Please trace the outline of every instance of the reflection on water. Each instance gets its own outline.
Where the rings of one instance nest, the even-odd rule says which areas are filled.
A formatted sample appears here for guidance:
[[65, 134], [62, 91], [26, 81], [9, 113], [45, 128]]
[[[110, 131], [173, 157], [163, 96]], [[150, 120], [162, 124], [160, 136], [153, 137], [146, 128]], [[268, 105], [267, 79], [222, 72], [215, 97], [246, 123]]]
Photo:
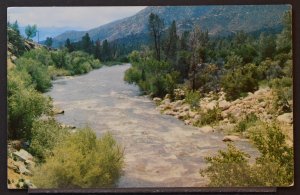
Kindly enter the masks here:
[[[125, 163], [124, 173], [119, 182], [117, 187], [190, 187], [203, 186], [208, 182], [200, 176], [199, 169], [205, 167], [204, 157], [208, 155], [213, 155], [220, 149], [226, 148], [222, 141], [223, 135], [219, 132], [204, 133], [195, 127], [187, 126], [181, 121], [171, 116], [161, 115], [159, 111], [155, 109], [155, 104], [147, 97], [143, 96], [139, 96], [139, 90], [137, 86], [127, 84], [123, 81], [124, 71], [130, 67], [130, 64], [120, 66], [104, 67], [82, 76], [64, 78], [54, 81], [53, 89], [48, 93], [54, 100], [54, 104], [65, 111], [65, 115], [60, 115], [56, 118], [61, 122], [79, 127], [83, 127], [88, 125], [94, 129], [99, 136], [106, 131], [111, 131], [115, 137], [125, 148]], [[255, 150], [246, 142], [237, 142], [238, 147], [251, 154], [255, 154]]]

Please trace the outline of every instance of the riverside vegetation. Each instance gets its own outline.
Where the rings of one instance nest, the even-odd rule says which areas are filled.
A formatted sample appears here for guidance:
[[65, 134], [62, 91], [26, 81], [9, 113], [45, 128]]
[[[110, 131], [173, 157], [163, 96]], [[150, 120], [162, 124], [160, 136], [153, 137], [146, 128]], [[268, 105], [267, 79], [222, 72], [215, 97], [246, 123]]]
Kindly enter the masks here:
[[164, 27], [163, 19], [154, 13], [149, 16], [149, 30], [153, 44], [149, 47], [145, 47], [140, 51], [133, 51], [129, 56], [132, 67], [125, 72], [125, 81], [138, 85], [142, 92], [151, 96], [162, 113], [174, 116], [182, 120], [188, 125], [198, 126], [207, 131], [221, 130], [229, 135], [224, 137], [223, 141], [234, 141], [242, 138], [249, 139], [261, 154], [254, 162], [249, 162], [249, 155], [239, 150], [231, 142], [226, 151], [221, 151], [215, 156], [210, 156], [206, 158], [208, 164], [207, 168], [200, 170], [201, 176], [209, 178], [209, 186], [288, 186], [293, 184], [294, 176], [293, 149], [293, 136], [292, 115], [293, 111], [292, 90], [292, 45], [291, 12], [287, 11], [283, 18], [284, 28], [280, 34], [269, 34], [261, 33], [257, 38], [253, 35], [240, 32], [228, 37], [210, 38], [207, 31], [202, 31], [198, 25], [190, 32], [184, 32], [178, 37], [175, 20], [168, 29]]
[[[199, 170], [199, 174], [210, 179], [209, 186], [287, 186], [292, 184], [294, 176], [292, 118], [293, 109], [292, 92], [292, 60], [291, 11], [284, 15], [284, 27], [281, 33], [253, 35], [242, 31], [227, 37], [210, 37], [207, 31], [201, 30], [200, 26], [195, 26], [192, 31], [178, 34], [175, 21], [166, 29], [163, 19], [154, 13], [150, 14], [148, 24], [152, 45], [144, 45], [140, 51], [133, 51], [127, 56], [123, 54], [119, 56], [107, 40], [102, 43], [92, 41], [87, 32], [80, 42], [72, 43], [68, 38], [63, 48], [55, 50], [37, 45], [20, 37], [17, 23], [9, 24], [8, 31], [8, 58], [8, 132], [10, 141], [9, 166], [23, 177], [17, 181], [8, 180], [9, 185], [22, 188], [35, 186], [27, 180], [32, 179], [36, 187], [50, 188], [55, 187], [105, 187], [114, 186], [120, 175], [123, 164], [123, 149], [108, 132], [100, 138], [96, 138], [95, 134], [90, 128], [78, 129], [74, 131], [53, 119], [54, 111], [51, 100], [42, 94], [50, 89], [51, 83], [57, 76], [83, 74], [102, 66], [99, 60], [131, 61], [132, 66], [125, 72], [124, 81], [138, 85], [142, 93], [150, 95], [157, 104], [160, 111], [184, 121], [185, 124], [197, 126], [208, 132], [220, 130], [228, 134], [223, 140], [230, 143], [226, 151], [221, 151], [215, 156], [206, 156], [207, 168]], [[249, 155], [233, 146], [236, 139], [248, 139], [256, 146], [260, 153], [254, 162], [250, 162]], [[25, 153], [23, 147], [35, 156], [22, 160], [22, 166], [16, 166], [18, 158]], [[50, 38], [46, 45], [51, 46]], [[21, 140], [19, 144], [12, 140]]]
[[52, 86], [51, 81], [58, 76], [75, 75], [87, 73], [93, 69], [103, 67], [99, 60], [88, 54], [83, 51], [76, 51], [70, 52], [66, 49], [59, 49], [55, 50], [34, 43], [21, 37], [17, 22], [8, 25], [8, 136], [9, 140], [8, 163], [8, 186], [11, 188], [26, 188], [30, 187], [47, 188], [56, 188], [105, 187], [114, 186], [120, 176], [123, 165], [123, 150], [110, 133], [106, 133], [102, 137], [97, 138], [93, 130], [88, 127], [81, 129], [72, 130], [68, 127], [55, 121], [54, 117], [55, 111], [53, 107], [51, 98], [44, 95]]

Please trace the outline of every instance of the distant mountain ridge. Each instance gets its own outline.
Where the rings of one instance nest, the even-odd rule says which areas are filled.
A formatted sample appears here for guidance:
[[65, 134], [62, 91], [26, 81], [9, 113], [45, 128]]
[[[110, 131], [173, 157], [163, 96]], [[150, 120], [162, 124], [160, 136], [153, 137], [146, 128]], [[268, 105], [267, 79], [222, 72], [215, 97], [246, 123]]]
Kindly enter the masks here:
[[150, 6], [142, 10], [133, 16], [118, 20], [98, 27], [87, 31], [67, 31], [53, 38], [54, 41], [54, 45], [62, 45], [68, 37], [72, 41], [79, 41], [85, 33], [89, 33], [92, 40], [102, 40], [106, 39], [110, 41], [123, 38], [130, 36], [147, 33], [148, 29], [148, 18], [151, 13], [155, 13], [164, 19], [166, 29], [174, 19], [175, 20], [179, 34], [186, 30], [191, 30], [198, 23], [203, 30], [208, 30], [209, 34], [215, 36], [222, 36], [232, 34], [238, 31], [252, 32], [259, 31], [262, 29], [275, 29], [282, 28], [282, 17], [285, 11], [290, 9], [290, 5], [227, 5], [225, 6]]

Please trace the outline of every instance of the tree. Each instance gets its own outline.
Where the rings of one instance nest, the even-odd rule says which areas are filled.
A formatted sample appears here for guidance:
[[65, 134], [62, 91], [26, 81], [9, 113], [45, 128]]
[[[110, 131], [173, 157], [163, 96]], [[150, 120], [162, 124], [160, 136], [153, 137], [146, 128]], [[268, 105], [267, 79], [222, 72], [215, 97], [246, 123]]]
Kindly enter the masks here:
[[197, 70], [197, 67], [203, 63], [203, 59], [200, 58], [199, 52], [198, 52], [201, 45], [200, 46], [200, 41], [201, 31], [199, 26], [197, 24], [191, 33], [190, 37], [190, 41], [191, 55], [190, 71], [190, 79], [192, 83], [192, 89], [194, 92], [195, 88], [195, 82]]
[[149, 27], [151, 36], [153, 36], [155, 50], [156, 58], [159, 62], [161, 59], [161, 38], [164, 26], [164, 23], [162, 19], [160, 19], [158, 15], [151, 13], [149, 17]]
[[47, 37], [45, 43], [46, 46], [51, 47], [53, 42], [53, 41], [52, 37]]
[[174, 20], [168, 30], [168, 33], [165, 44], [165, 51], [166, 59], [168, 59], [174, 62], [176, 59], [176, 55], [178, 39], [176, 26], [176, 22]]
[[25, 29], [25, 34], [27, 35], [27, 39], [35, 37], [37, 32], [37, 26], [35, 25], [30, 26], [32, 25], [28, 25]]
[[65, 46], [68, 50], [70, 52], [74, 51], [74, 47], [69, 38], [65, 41]]
[[102, 46], [102, 57], [104, 61], [108, 61], [110, 58], [110, 49], [109, 44], [107, 40], [104, 40]]
[[93, 44], [88, 33], [87, 33], [82, 37], [81, 44], [81, 49], [86, 52], [89, 53], [93, 52], [92, 51], [92, 48]]
[[94, 57], [98, 59], [101, 59], [101, 44], [100, 40], [97, 40], [95, 44]]

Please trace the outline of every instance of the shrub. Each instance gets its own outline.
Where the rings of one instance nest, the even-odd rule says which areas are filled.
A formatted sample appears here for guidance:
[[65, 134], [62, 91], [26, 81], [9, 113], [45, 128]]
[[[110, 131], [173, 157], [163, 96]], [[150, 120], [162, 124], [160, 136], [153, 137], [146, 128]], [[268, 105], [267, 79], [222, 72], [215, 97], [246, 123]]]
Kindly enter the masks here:
[[30, 76], [26, 72], [22, 71], [15, 71], [17, 70], [8, 72], [8, 134], [9, 138], [14, 139], [25, 138], [30, 139], [31, 135], [31, 131], [32, 123], [37, 119], [44, 114], [50, 113], [52, 107], [50, 99], [46, 97], [34, 90], [30, 84]]
[[273, 103], [274, 109], [277, 114], [281, 114], [287, 112], [291, 112], [293, 107], [292, 103], [293, 95], [292, 82], [293, 84], [292, 78], [286, 77], [282, 77], [284, 78], [279, 78], [273, 79], [270, 83], [270, 87], [272, 87], [274, 91], [274, 99]]
[[95, 134], [90, 128], [84, 128], [69, 136], [61, 143], [54, 147], [52, 156], [46, 157], [46, 163], [43, 164], [34, 171], [33, 181], [37, 187], [42, 188], [82, 188], [105, 187], [114, 186], [120, 176], [123, 165], [123, 152], [120, 146], [115, 141], [110, 133], [106, 133], [99, 139], [97, 139]]
[[231, 187], [254, 186], [288, 186], [292, 184], [294, 180], [294, 159], [293, 148], [288, 146], [285, 142], [285, 136], [276, 124], [272, 124], [272, 125], [264, 123], [263, 125], [255, 126], [251, 136], [251, 138], [261, 154], [261, 156], [257, 158], [255, 164], [250, 165], [248, 161], [249, 155], [245, 154], [229, 144], [227, 151], [219, 151], [219, 155], [212, 157], [207, 157], [206, 160], [209, 164], [207, 168], [200, 170], [201, 176], [207, 176], [210, 180], [209, 186], [222, 186]]
[[246, 117], [239, 121], [235, 128], [235, 131], [240, 132], [244, 132], [250, 127], [254, 125], [258, 119], [258, 117], [253, 113], [248, 114], [250, 115], [246, 115]]
[[22, 57], [16, 61], [17, 69], [18, 70], [25, 70], [31, 77], [32, 82], [36, 90], [40, 91], [41, 92], [45, 92], [49, 90], [49, 89], [52, 85], [50, 76], [47, 71], [47, 67], [42, 64], [38, 61], [31, 59], [29, 59]]
[[201, 118], [196, 123], [197, 126], [210, 125], [218, 123], [222, 118], [221, 113], [221, 109], [217, 106], [212, 109], [207, 110], [207, 112], [201, 113]]
[[189, 91], [186, 93], [185, 102], [189, 104], [191, 104], [189, 105], [193, 108], [197, 108], [199, 107], [199, 103], [201, 96], [199, 92], [200, 91]]
[[205, 169], [200, 169], [200, 174], [203, 176], [207, 176], [210, 180], [209, 187], [235, 187], [240, 186], [238, 187], [253, 186], [258, 183], [255, 178], [251, 172], [251, 167], [248, 162], [249, 155], [239, 150], [234, 146], [229, 144], [227, 150], [228, 151], [224, 151], [220, 150], [216, 156], [212, 157], [206, 157], [205, 159], [210, 165]]
[[139, 70], [135, 67], [130, 67], [132, 68], [127, 69], [125, 73], [124, 80], [129, 83], [131, 84], [135, 83], [137, 84], [141, 79], [141, 74]]
[[247, 64], [242, 67], [239, 67], [233, 70], [229, 70], [222, 76], [221, 81], [221, 85], [226, 93], [226, 99], [231, 101], [236, 99], [244, 95], [248, 92], [253, 92], [258, 89], [257, 68], [254, 64]]
[[43, 48], [39, 48], [37, 49], [33, 49], [29, 51], [24, 53], [22, 56], [23, 58], [30, 59], [34, 60], [44, 65], [45, 66], [49, 66], [54, 64], [54, 63], [51, 57], [51, 54], [47, 49]]
[[53, 119], [48, 119], [50, 120], [39, 120], [34, 122], [32, 128], [32, 137], [30, 147], [30, 152], [36, 157], [37, 157], [40, 162], [44, 162], [44, 161], [46, 157], [51, 155], [51, 152], [55, 146], [62, 142], [66, 137], [69, 134], [67, 129], [66, 128], [62, 128], [60, 124], [58, 123]]

